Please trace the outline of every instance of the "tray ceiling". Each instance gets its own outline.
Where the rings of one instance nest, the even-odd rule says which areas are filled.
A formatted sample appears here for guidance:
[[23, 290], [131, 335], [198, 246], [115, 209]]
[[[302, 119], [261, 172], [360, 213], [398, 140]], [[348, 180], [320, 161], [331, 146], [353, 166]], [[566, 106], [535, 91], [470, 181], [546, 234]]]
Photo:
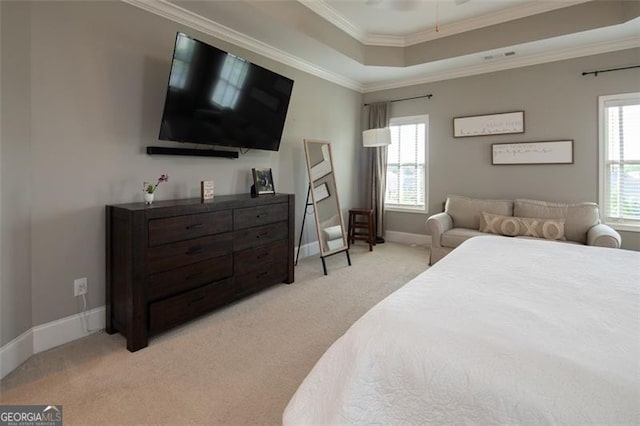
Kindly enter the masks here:
[[458, 77], [631, 48], [640, 47], [640, 2], [613, 0], [576, 1], [482, 0], [298, 0], [269, 1], [122, 0], [131, 4], [315, 75], [361, 92], [367, 92]]

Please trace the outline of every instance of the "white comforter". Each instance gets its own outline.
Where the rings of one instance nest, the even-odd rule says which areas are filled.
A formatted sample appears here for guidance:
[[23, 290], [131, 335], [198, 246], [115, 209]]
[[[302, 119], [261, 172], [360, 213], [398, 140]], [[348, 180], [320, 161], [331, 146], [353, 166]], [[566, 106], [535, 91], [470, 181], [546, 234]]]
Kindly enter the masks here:
[[328, 349], [301, 385], [287, 406], [283, 417], [284, 425], [320, 425], [353, 424], [373, 425], [428, 424], [640, 424], [640, 252], [501, 237], [480, 237], [468, 240], [444, 259], [371, 309]]

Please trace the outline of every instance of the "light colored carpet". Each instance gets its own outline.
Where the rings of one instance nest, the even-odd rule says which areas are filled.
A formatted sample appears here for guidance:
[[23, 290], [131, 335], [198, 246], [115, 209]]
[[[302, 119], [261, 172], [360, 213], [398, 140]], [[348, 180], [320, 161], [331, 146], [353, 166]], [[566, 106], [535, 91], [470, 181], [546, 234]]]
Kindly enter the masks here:
[[323, 276], [320, 258], [303, 258], [295, 269], [296, 279], [293, 285], [278, 285], [151, 339], [148, 347], [132, 354], [126, 350], [124, 336], [98, 333], [36, 355], [3, 379], [0, 385], [0, 404], [63, 404], [64, 424], [280, 424], [283, 410], [300, 383], [326, 349], [372, 306], [427, 268], [426, 248], [388, 243], [376, 246], [370, 253], [363, 244], [351, 247], [352, 266], [348, 267], [343, 253], [327, 258], [329, 276]]

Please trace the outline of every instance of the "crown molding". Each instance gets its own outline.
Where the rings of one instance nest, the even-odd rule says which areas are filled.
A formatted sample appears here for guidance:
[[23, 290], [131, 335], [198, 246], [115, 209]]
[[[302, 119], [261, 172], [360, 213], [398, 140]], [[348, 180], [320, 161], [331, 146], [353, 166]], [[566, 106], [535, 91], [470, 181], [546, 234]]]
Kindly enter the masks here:
[[408, 46], [407, 41], [405, 36], [384, 35], [380, 34], [368, 34], [359, 41], [368, 46], [391, 47], [399, 47], [403, 48]]
[[553, 2], [541, 2], [527, 3], [520, 5], [479, 16], [439, 25], [439, 32], [433, 28], [411, 34], [405, 35], [405, 46], [409, 46], [426, 42], [440, 38], [458, 34], [531, 16], [587, 2], [588, 0], [569, 0], [571, 1]]
[[275, 61], [279, 62], [315, 76], [355, 91], [362, 92], [364, 86], [356, 81], [311, 64], [304, 60], [214, 21], [203, 17], [166, 0], [120, 0], [126, 3], [201, 32], [246, 49]]
[[367, 37], [367, 33], [347, 19], [336, 10], [324, 1], [314, 0], [296, 0], [301, 4], [306, 7], [350, 36], [361, 42]]
[[594, 43], [579, 47], [569, 47], [532, 55], [492, 62], [484, 63], [472, 66], [464, 66], [457, 69], [431, 73], [421, 77], [377, 83], [365, 84], [362, 93], [368, 93], [446, 80], [500, 71], [517, 68], [587, 56], [640, 47], [640, 38], [633, 36], [623, 38], [606, 42]]
[[446, 24], [440, 24], [438, 32], [432, 28], [405, 35], [389, 35], [369, 33], [356, 25], [345, 17], [323, 0], [297, 0], [302, 4], [323, 18], [363, 44], [373, 46], [396, 47], [406, 47], [449, 36], [538, 14], [587, 2], [591, 0], [570, 0], [559, 2], [531, 2], [479, 16], [465, 19]]

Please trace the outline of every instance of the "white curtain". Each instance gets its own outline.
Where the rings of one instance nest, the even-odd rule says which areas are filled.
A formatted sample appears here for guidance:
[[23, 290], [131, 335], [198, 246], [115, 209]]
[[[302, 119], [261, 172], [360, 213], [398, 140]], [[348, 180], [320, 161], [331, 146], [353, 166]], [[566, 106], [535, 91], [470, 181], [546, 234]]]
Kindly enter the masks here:
[[[367, 185], [369, 205], [374, 211], [376, 226], [376, 234], [380, 242], [384, 234], [384, 209], [386, 186], [387, 146], [382, 147], [366, 148], [367, 152]], [[388, 127], [389, 121], [389, 102], [381, 102], [368, 105], [368, 119], [367, 124], [369, 129]]]

